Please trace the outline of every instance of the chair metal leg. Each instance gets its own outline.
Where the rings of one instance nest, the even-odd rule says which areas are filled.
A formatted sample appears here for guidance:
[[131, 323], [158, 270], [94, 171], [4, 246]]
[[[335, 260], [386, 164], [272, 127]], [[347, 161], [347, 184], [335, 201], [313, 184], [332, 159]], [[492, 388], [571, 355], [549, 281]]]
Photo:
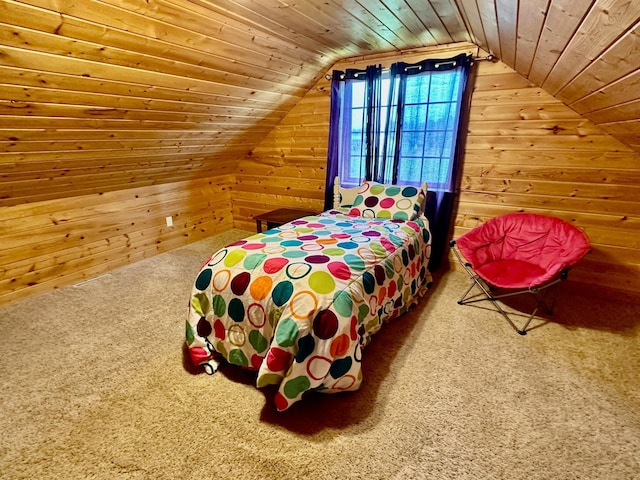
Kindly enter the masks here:
[[472, 283], [470, 286], [462, 296], [458, 302], [458, 304], [465, 304], [465, 300], [468, 294], [471, 292], [475, 285], [475, 283]]
[[[545, 309], [546, 313], [552, 315], [559, 288], [551, 288], [563, 280], [558, 279], [548, 284], [543, 289], [532, 289], [505, 293], [497, 295], [491, 292], [491, 289], [484, 286], [482, 279], [476, 276], [472, 276], [473, 282], [458, 303], [464, 305], [485, 301], [491, 302], [494, 307], [520, 335], [525, 335], [529, 325], [541, 307]], [[499, 303], [502, 299], [525, 294], [530, 294], [535, 300], [535, 307], [531, 313], [526, 316], [526, 320], [522, 328], [518, 328], [514, 321], [510, 317], [508, 313]], [[470, 297], [469, 294], [476, 285], [482, 292]], [[547, 296], [552, 294], [551, 302], [548, 301]]]
[[[567, 278], [567, 272], [563, 271], [559, 278], [539, 288], [534, 288], [498, 294], [494, 294], [490, 285], [486, 284], [483, 279], [478, 276], [469, 264], [463, 261], [455, 246], [453, 241], [451, 245], [453, 252], [472, 281], [472, 283], [459, 300], [457, 304], [464, 305], [485, 301], [489, 301], [493, 305], [497, 312], [501, 314], [514, 329], [518, 334], [523, 335], [527, 334], [527, 329], [533, 319], [542, 306], [547, 313], [552, 315], [559, 288], [550, 288]], [[536, 304], [531, 314], [525, 316], [526, 320], [522, 328], [518, 328], [505, 309], [503, 309], [499, 302], [502, 299], [513, 296], [521, 295], [529, 293], [534, 297]], [[480, 293], [470, 296], [475, 286], [479, 288]], [[553, 291], [552, 297], [549, 303], [547, 296]], [[515, 315], [522, 315], [516, 312]]]
[[[474, 282], [469, 288], [458, 302], [461, 305], [466, 305], [483, 301], [490, 301], [494, 307], [520, 335], [526, 334], [526, 331], [518, 329], [518, 328], [498, 302], [496, 297], [490, 292], [490, 290], [483, 285], [481, 279], [473, 274], [472, 278]], [[482, 292], [482, 293], [466, 299], [467, 296], [476, 285]], [[481, 297], [483, 293], [484, 297]]]

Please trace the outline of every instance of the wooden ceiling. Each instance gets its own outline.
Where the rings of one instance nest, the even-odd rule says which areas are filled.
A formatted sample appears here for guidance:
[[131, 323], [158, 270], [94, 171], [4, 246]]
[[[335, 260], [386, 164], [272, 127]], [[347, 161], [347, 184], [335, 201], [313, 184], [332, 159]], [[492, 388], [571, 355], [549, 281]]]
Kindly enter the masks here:
[[624, 143], [640, 151], [640, 2], [635, 0], [492, 0], [455, 0], [474, 43], [488, 50], [529, 80], [547, 91]]
[[[2, 181], [0, 204], [47, 199], [53, 187], [59, 192], [82, 183], [76, 194], [117, 188], [112, 181], [126, 170], [129, 187], [177, 180], [233, 170], [239, 160], [261, 140], [336, 61], [343, 58], [460, 42], [472, 42], [492, 54], [628, 145], [640, 151], [639, 40], [640, 0], [319, 0], [71, 0], [0, 0], [0, 174]], [[41, 188], [42, 179], [50, 181], [46, 190]]]
[[194, 0], [197, 4], [218, 13], [227, 15], [285, 41], [291, 41], [302, 50], [308, 49], [306, 63], [311, 55], [324, 69], [340, 58], [382, 51], [405, 50], [417, 47], [470, 41], [487, 51], [628, 145], [640, 151], [640, 0], [359, 0], [337, 1], [316, 0], [292, 2], [273, 0]]

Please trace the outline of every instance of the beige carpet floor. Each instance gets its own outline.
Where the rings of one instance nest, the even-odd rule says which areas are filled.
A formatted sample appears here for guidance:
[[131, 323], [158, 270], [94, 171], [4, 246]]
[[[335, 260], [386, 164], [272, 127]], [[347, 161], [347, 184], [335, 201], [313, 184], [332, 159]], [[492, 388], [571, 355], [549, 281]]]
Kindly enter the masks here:
[[272, 405], [273, 390], [256, 390], [251, 373], [228, 366], [212, 376], [196, 371], [184, 358], [184, 326], [190, 287], [201, 264], [218, 248], [248, 233], [235, 230], [132, 265], [85, 283], [0, 307], [0, 479], [396, 479], [640, 479], [640, 318], [638, 304], [598, 299], [573, 287], [562, 292], [552, 322], [534, 321], [536, 328], [519, 337], [501, 317], [485, 309], [456, 305], [467, 283], [466, 274], [454, 271], [436, 275], [434, 287], [416, 309], [385, 327], [364, 351], [364, 384], [358, 392], [333, 395], [313, 394], [281, 414]]

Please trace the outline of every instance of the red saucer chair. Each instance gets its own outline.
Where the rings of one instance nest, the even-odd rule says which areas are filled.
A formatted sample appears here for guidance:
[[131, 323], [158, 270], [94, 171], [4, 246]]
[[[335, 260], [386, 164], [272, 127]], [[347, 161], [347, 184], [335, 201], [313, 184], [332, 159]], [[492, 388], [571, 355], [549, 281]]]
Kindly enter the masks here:
[[[549, 289], [567, 278], [569, 269], [589, 252], [590, 244], [586, 234], [579, 228], [559, 218], [529, 213], [510, 213], [492, 219], [467, 232], [457, 239], [450, 242], [453, 252], [473, 282], [458, 302], [461, 306], [488, 300], [519, 334], [524, 335], [530, 323], [540, 308], [544, 308], [548, 314], [552, 314], [558, 287]], [[522, 328], [518, 328], [509, 316], [523, 314], [512, 312], [508, 313], [497, 300], [523, 294], [534, 296], [535, 307]], [[481, 291], [475, 295], [469, 296], [475, 286]]]

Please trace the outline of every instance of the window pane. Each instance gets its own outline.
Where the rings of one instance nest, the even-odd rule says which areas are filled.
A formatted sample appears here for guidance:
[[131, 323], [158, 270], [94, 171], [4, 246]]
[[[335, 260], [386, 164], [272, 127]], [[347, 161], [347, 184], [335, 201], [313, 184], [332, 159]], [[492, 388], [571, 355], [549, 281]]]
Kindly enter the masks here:
[[451, 158], [454, 154], [454, 144], [456, 131], [452, 130], [447, 130], [445, 133], [444, 145], [443, 146], [442, 157]]
[[427, 118], [427, 104], [419, 104], [417, 105], [406, 105], [404, 110], [403, 125], [403, 130], [424, 130], [425, 122], [426, 117]]
[[351, 124], [351, 128], [352, 132], [359, 132], [363, 131], [363, 121], [364, 109], [353, 109], [352, 112]]
[[403, 156], [399, 160], [398, 177], [398, 183], [409, 183], [418, 184], [422, 183], [423, 174], [422, 169], [422, 158], [414, 158]]
[[427, 134], [426, 146], [425, 150], [424, 155], [430, 157], [440, 157], [444, 149], [444, 143], [446, 139], [446, 132], [442, 131], [432, 131]]
[[428, 101], [429, 94], [430, 74], [420, 74], [418, 75], [414, 75], [407, 77], [405, 99], [405, 104], [410, 104], [423, 103]]
[[356, 157], [361, 156], [363, 149], [363, 141], [362, 137], [360, 133], [354, 132], [351, 137], [351, 144], [350, 153], [352, 157]]
[[430, 158], [425, 158], [422, 168], [422, 175], [425, 180], [430, 183], [437, 183], [439, 180], [438, 175], [439, 163], [439, 159], [437, 162]]
[[424, 144], [424, 132], [420, 131], [416, 132], [407, 131], [403, 131], [401, 138], [401, 156], [419, 157], [419, 158], [423, 156]]
[[353, 108], [363, 108], [365, 101], [365, 81], [351, 81], [350, 83], [352, 90], [352, 104]]
[[456, 91], [457, 77], [456, 73], [451, 73], [451, 71], [447, 71], [443, 72], [432, 72], [430, 95], [429, 102], [438, 102], [449, 101], [457, 97]]
[[[447, 103], [438, 103], [436, 104], [429, 104], [428, 115], [425, 115], [426, 121], [426, 130], [435, 130], [447, 128], [451, 128], [448, 123], [451, 104]], [[425, 128], [424, 124], [422, 128]]]
[[450, 127], [448, 128], [457, 128], [458, 122], [460, 105], [459, 102], [455, 102], [457, 103], [452, 103], [449, 109], [449, 123]]

